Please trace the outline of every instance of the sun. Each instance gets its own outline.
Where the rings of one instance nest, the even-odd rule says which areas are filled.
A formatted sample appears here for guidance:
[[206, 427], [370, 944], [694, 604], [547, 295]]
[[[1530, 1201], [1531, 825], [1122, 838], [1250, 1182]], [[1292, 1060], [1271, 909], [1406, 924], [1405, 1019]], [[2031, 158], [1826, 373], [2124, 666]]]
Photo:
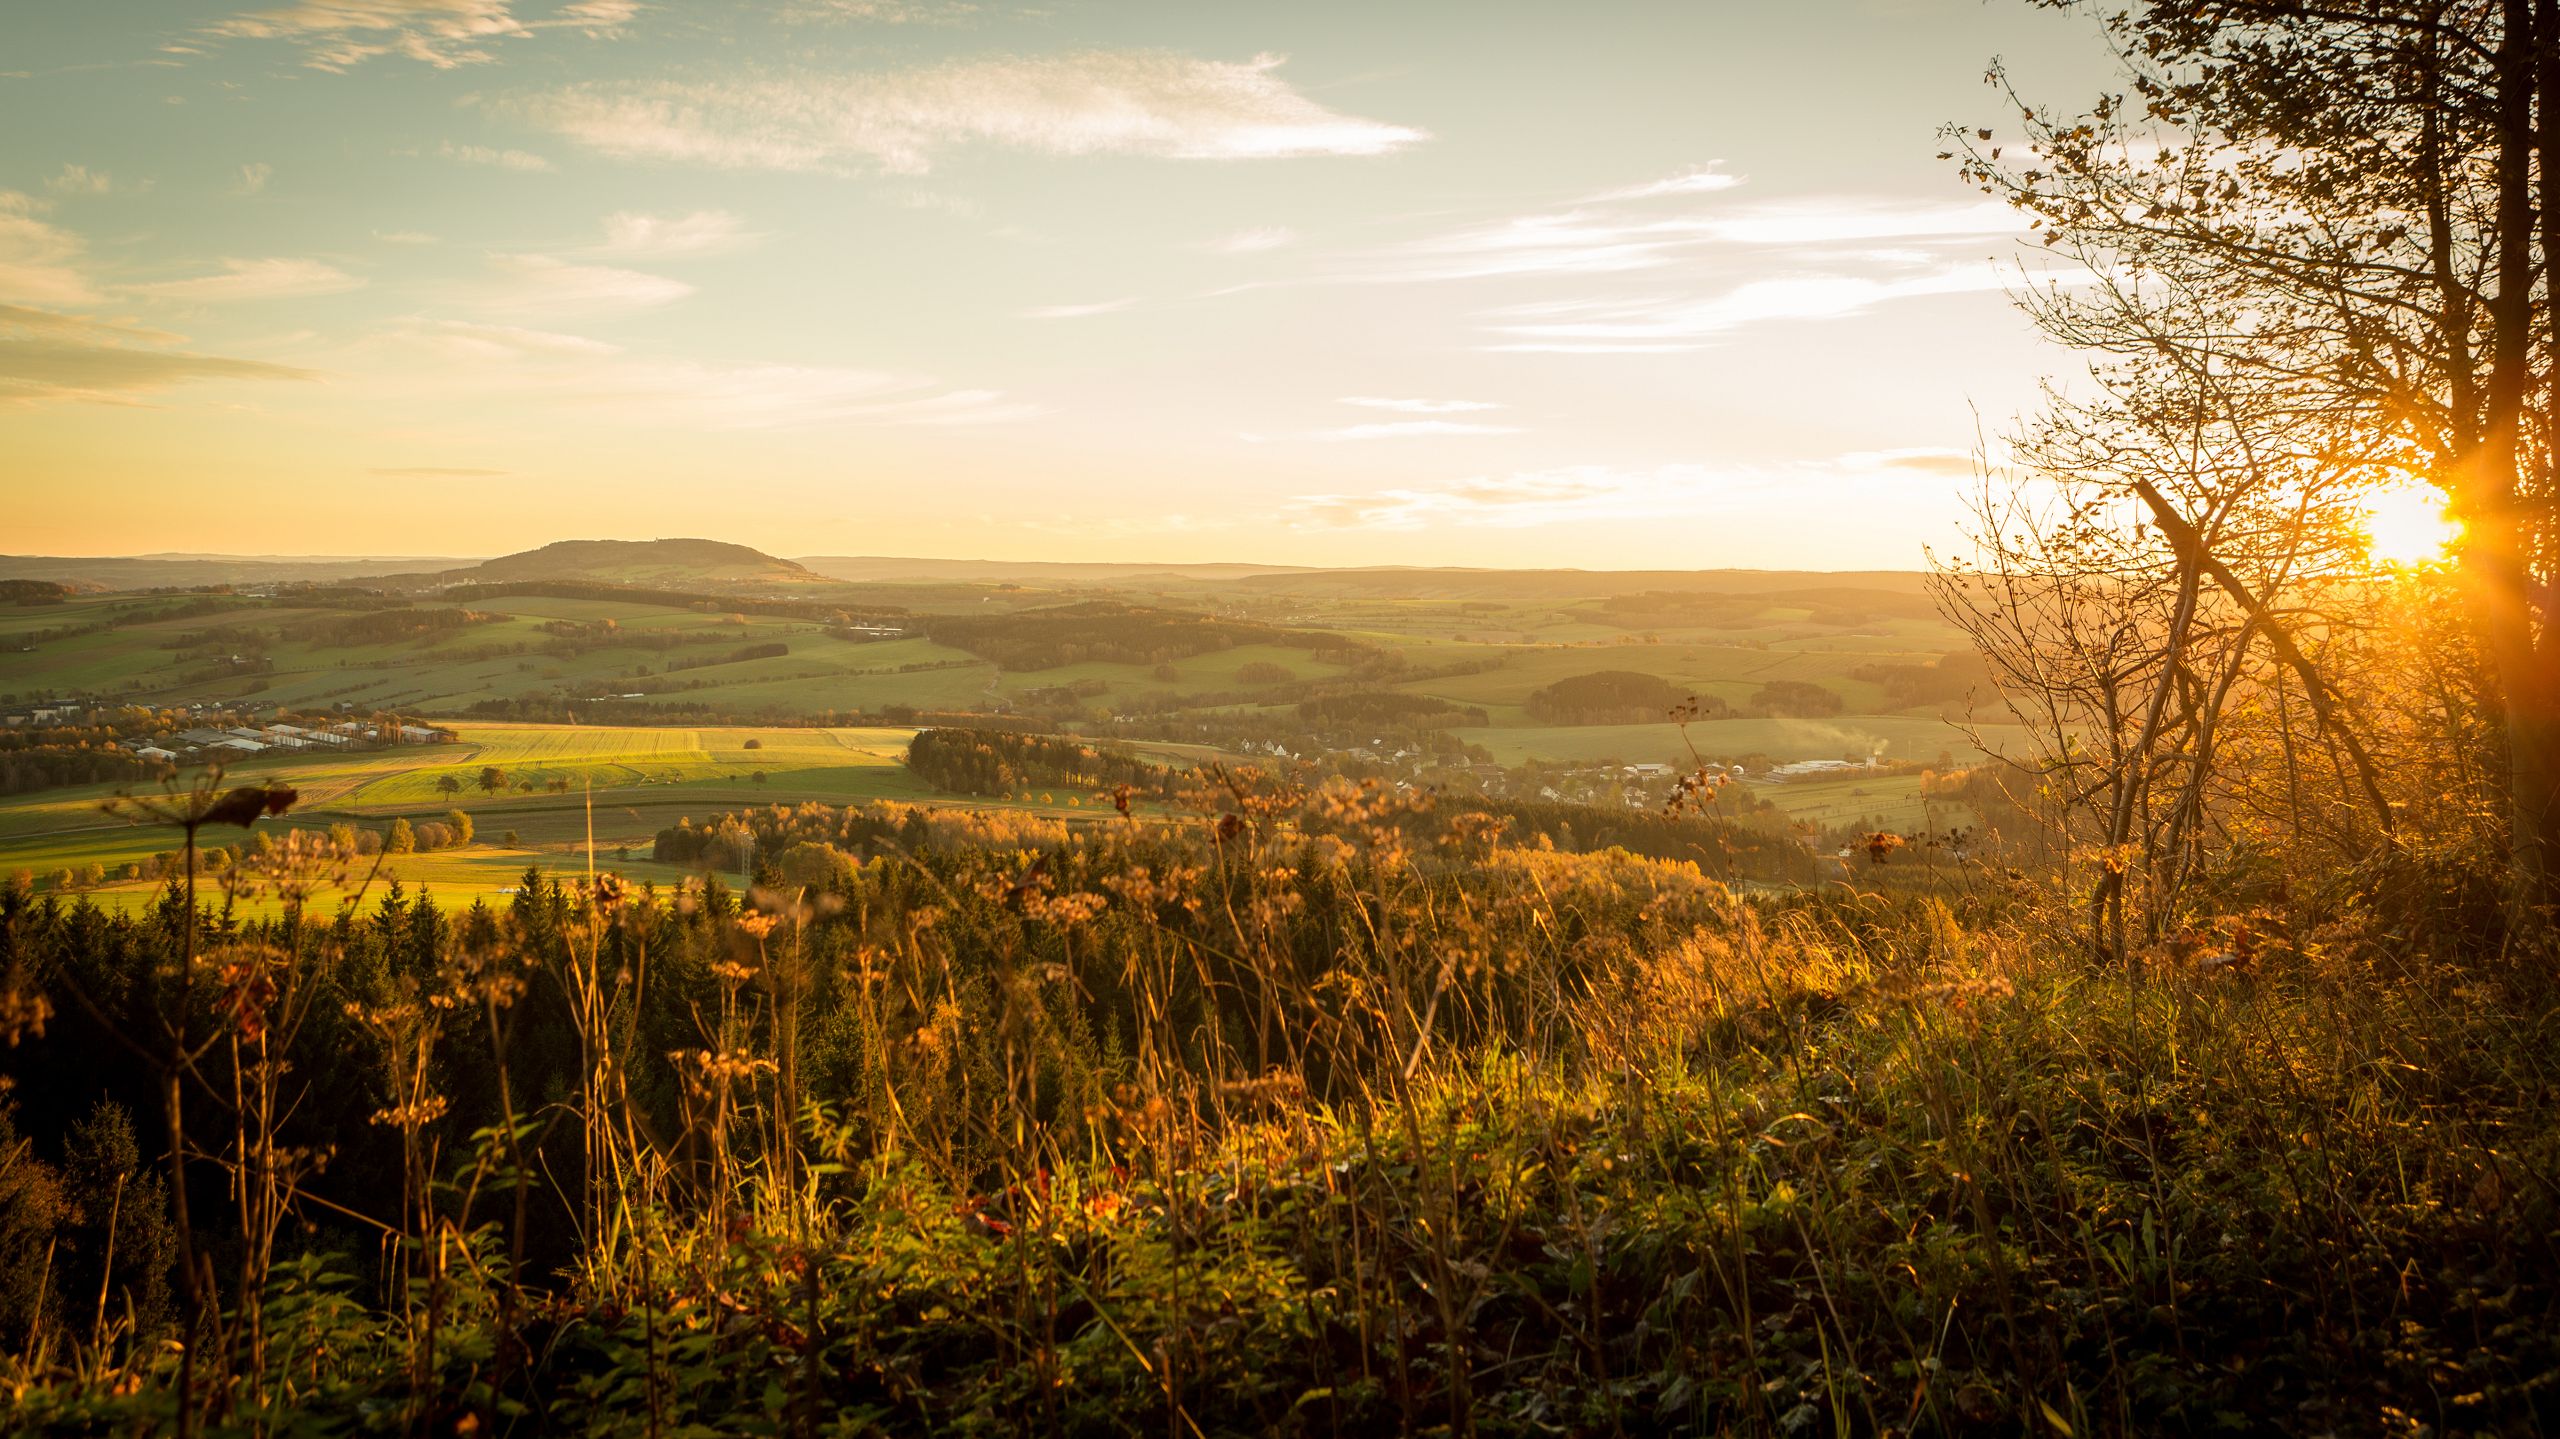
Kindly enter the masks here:
[[2446, 515], [2441, 491], [2418, 481], [2405, 481], [2400, 484], [2370, 492], [2365, 498], [2366, 526], [2370, 538], [2369, 555], [2376, 561], [2397, 566], [2441, 563], [2460, 534], [2460, 526]]

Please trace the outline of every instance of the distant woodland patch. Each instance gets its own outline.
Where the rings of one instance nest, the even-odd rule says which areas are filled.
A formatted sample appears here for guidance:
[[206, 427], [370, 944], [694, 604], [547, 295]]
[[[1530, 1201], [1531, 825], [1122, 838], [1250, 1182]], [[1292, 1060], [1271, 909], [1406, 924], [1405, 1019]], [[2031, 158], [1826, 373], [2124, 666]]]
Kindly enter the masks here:
[[1000, 798], [1035, 789], [1106, 790], [1122, 785], [1153, 795], [1170, 792], [1171, 771], [1127, 752], [1063, 737], [989, 730], [924, 729], [911, 738], [907, 754], [909, 770], [936, 787], [953, 793]]
[[1523, 702], [1527, 714], [1538, 723], [1560, 725], [1608, 725], [1665, 721], [1676, 707], [1695, 698], [1688, 691], [1657, 675], [1625, 670], [1608, 670], [1564, 678], [1530, 693]]

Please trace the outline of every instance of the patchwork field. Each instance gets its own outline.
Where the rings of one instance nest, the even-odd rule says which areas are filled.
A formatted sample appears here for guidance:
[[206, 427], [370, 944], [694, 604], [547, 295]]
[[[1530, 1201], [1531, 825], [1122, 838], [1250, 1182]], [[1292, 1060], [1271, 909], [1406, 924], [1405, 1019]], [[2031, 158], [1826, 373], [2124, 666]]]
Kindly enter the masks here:
[[[289, 783], [302, 795], [289, 823], [318, 830], [339, 822], [380, 830], [397, 817], [426, 822], [458, 807], [472, 816], [479, 836], [465, 849], [399, 857], [385, 866], [407, 883], [489, 894], [511, 886], [529, 862], [554, 867], [583, 864], [591, 804], [596, 846], [618, 868], [650, 877], [645, 860], [614, 860], [617, 850], [644, 857], [654, 832], [684, 816], [704, 816], [752, 804], [935, 798], [900, 762], [911, 731], [897, 729], [667, 728], [462, 723], [456, 742], [352, 755], [253, 760], [230, 768], [229, 780]], [[41, 792], [0, 801], [0, 872], [23, 869], [48, 878], [59, 870], [97, 864], [114, 874], [178, 843], [172, 833], [103, 812], [121, 787], [100, 785]], [[156, 887], [129, 881], [95, 891], [102, 904], [141, 902]], [[500, 769], [505, 784], [493, 792], [480, 784], [483, 769]], [[439, 788], [445, 778], [461, 787], [455, 794]]]
[[[381, 826], [465, 809], [479, 832], [470, 849], [402, 859], [403, 879], [476, 893], [502, 892], [527, 863], [583, 863], [590, 804], [600, 850], [635, 854], [676, 818], [771, 802], [938, 799], [900, 763], [911, 715], [964, 710], [1034, 713], [1061, 729], [1131, 741], [1189, 734], [1229, 747], [1256, 733], [1320, 760], [1333, 751], [1305, 736], [1297, 705], [1308, 696], [1407, 695], [1483, 711], [1486, 723], [1447, 732], [1475, 763], [1589, 765], [1755, 757], [1762, 764], [1848, 757], [1964, 766], [2018, 742], [2011, 728], [1958, 729], [1933, 706], [1898, 708], [1883, 680], [1961, 647], [1912, 576], [1382, 571], [1200, 577], [1165, 573], [1117, 589], [1059, 583], [825, 582], [760, 597], [587, 587], [589, 594], [371, 593], [359, 589], [76, 595], [58, 604], [0, 607], [0, 706], [74, 697], [96, 709], [389, 712], [432, 719], [458, 734], [457, 743], [360, 755], [257, 759], [234, 773], [287, 779], [301, 791], [300, 823]], [[1747, 711], [1764, 685], [1783, 680], [1827, 689], [1842, 712], [1820, 720], [1734, 716], [1693, 723], [1554, 725], [1532, 719], [1527, 702], [1541, 687], [1605, 671], [1631, 671]], [[99, 812], [114, 785], [40, 789], [0, 801], [0, 868], [52, 876], [97, 865], [113, 876], [169, 843]], [[1782, 810], [1820, 826], [1933, 824], [1912, 780], [1865, 776], [1754, 785]], [[1221, 749], [1157, 743], [1162, 756], [1187, 764]], [[1090, 797], [1050, 794], [1023, 801], [1068, 812]], [[128, 903], [148, 885], [108, 883], [101, 898]]]

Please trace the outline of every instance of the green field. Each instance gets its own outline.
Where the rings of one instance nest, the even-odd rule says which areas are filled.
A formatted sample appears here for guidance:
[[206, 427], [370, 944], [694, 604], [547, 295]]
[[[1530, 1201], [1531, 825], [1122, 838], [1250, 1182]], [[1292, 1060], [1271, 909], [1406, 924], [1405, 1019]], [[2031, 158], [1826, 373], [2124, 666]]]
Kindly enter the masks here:
[[[307, 591], [77, 596], [62, 604], [0, 608], [0, 702], [72, 697], [99, 704], [400, 713], [435, 720], [459, 736], [450, 744], [344, 756], [260, 757], [234, 773], [293, 782], [305, 826], [431, 819], [456, 806], [473, 814], [480, 839], [470, 850], [403, 860], [404, 877], [479, 894], [504, 890], [526, 863], [583, 864], [590, 804], [600, 849], [640, 848], [676, 819], [771, 802], [937, 799], [900, 764], [906, 728], [809, 728], [815, 717], [1015, 709], [1096, 736], [1188, 715], [1287, 734], [1310, 687], [1391, 689], [1483, 710], [1488, 723], [1453, 732], [1501, 765], [1685, 762], [1690, 758], [1845, 758], [1974, 764], [1985, 752], [1933, 710], [1896, 712], [1869, 666], [1926, 664], [1961, 645], [1910, 577], [1491, 572], [1307, 574], [1222, 580], [1152, 577], [1128, 590], [953, 582], [846, 584], [825, 591], [822, 603], [907, 616], [914, 629], [963, 613], [979, 621], [1103, 598], [1337, 636], [1375, 655], [1366, 681], [1307, 646], [1255, 643], [1131, 659], [1129, 645], [1053, 650], [1048, 667], [1017, 669], [918, 635], [863, 640], [823, 623], [721, 598], [507, 596], [469, 599], [470, 622], [382, 642], [348, 643], [371, 621], [451, 614], [457, 602], [428, 593], [401, 600]], [[1845, 712], [1828, 719], [1727, 718], [1692, 724], [1557, 726], [1531, 722], [1525, 701], [1543, 685], [1602, 670], [1633, 670], [1739, 708], [1770, 680], [1812, 681], [1834, 692]], [[112, 787], [43, 790], [0, 802], [0, 869], [122, 868], [169, 844], [98, 812]], [[1914, 782], [1822, 778], [1754, 787], [1789, 814], [1821, 824], [1928, 824]], [[472, 717], [494, 705], [524, 705], [545, 718], [710, 712], [748, 724], [504, 723]], [[1187, 764], [1217, 750], [1157, 744], [1160, 757]], [[1996, 726], [1976, 732], [1994, 750], [2017, 744], [2016, 731]], [[479, 777], [491, 765], [506, 773], [506, 789], [487, 794]], [[1397, 656], [1407, 677], [1373, 672]], [[1083, 798], [1047, 796], [1062, 811]]]
[[1887, 829], [1907, 833], [1940, 833], [1974, 824], [1977, 817], [1966, 807], [1923, 797], [1918, 775], [1874, 775], [1855, 773], [1835, 777], [1809, 778], [1748, 786], [1749, 797], [1772, 804], [1791, 819], [1829, 830], [1852, 825]]
[[[686, 816], [701, 818], [745, 806], [778, 803], [940, 799], [905, 768], [901, 758], [911, 731], [895, 729], [667, 728], [457, 724], [457, 742], [348, 755], [255, 760], [232, 767], [229, 780], [291, 784], [301, 797], [287, 824], [316, 829], [343, 822], [380, 830], [397, 816], [423, 822], [458, 807], [473, 816], [478, 840], [465, 849], [396, 858], [387, 867], [405, 880], [466, 893], [494, 893], [511, 885], [528, 863], [571, 868], [584, 865], [590, 815], [598, 849], [613, 866], [648, 876], [654, 867], [611, 859], [622, 847], [644, 856], [656, 831]], [[103, 864], [111, 873], [176, 845], [174, 833], [102, 813], [117, 786], [51, 790], [0, 801], [0, 872], [23, 869], [47, 878], [64, 867]], [[154, 890], [149, 883], [121, 883], [96, 892], [102, 903], [140, 903]], [[480, 771], [490, 765], [504, 770], [510, 785], [495, 795], [479, 787]], [[442, 792], [437, 781], [448, 776], [464, 787], [459, 795]], [[208, 843], [225, 843], [237, 836], [208, 833]], [[573, 786], [565, 795], [549, 789], [555, 780]]]

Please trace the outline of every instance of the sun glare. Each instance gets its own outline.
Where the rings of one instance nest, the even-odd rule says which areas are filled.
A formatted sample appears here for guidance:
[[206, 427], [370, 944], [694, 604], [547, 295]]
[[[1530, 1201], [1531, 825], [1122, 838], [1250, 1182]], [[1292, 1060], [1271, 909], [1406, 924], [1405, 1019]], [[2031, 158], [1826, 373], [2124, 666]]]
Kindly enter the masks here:
[[2446, 515], [2441, 493], [2432, 486], [2411, 482], [2373, 492], [2366, 500], [2369, 553], [2375, 561], [2401, 566], [2441, 562], [2460, 534], [2459, 525]]

